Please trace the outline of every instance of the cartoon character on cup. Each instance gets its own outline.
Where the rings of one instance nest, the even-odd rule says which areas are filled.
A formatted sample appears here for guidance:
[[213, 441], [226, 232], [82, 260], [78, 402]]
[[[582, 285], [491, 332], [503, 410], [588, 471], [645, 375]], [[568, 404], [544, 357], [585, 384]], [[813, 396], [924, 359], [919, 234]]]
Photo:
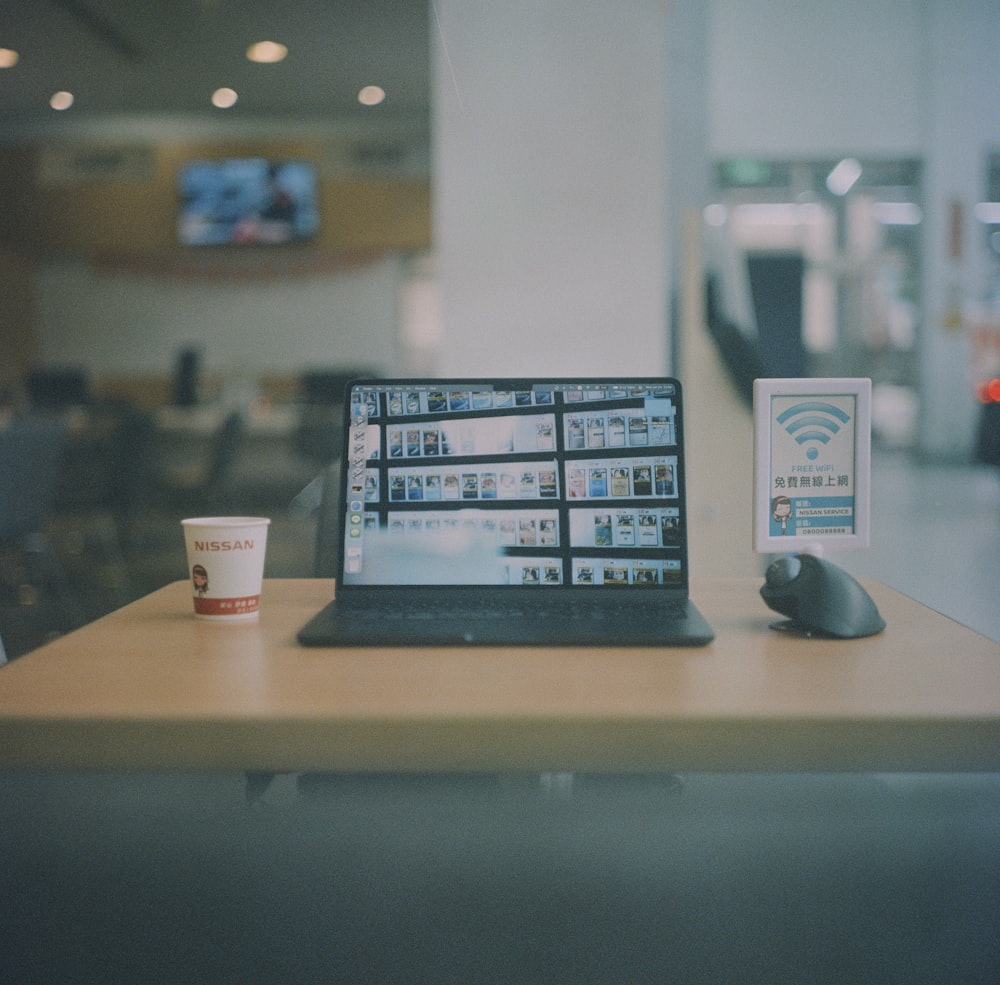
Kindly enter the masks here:
[[195, 564], [192, 568], [192, 580], [194, 589], [199, 596], [203, 596], [207, 593], [209, 585], [207, 571], [203, 565], [199, 564]]

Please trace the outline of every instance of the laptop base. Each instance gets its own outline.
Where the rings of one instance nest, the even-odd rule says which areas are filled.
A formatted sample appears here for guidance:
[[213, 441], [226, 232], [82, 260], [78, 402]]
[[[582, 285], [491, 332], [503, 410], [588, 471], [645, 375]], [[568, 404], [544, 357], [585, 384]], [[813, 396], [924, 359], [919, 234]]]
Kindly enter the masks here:
[[670, 611], [659, 615], [655, 608], [639, 612], [604, 614], [595, 609], [591, 616], [578, 616], [570, 620], [555, 617], [540, 607], [537, 613], [521, 612], [514, 617], [466, 615], [437, 616], [431, 612], [394, 618], [381, 611], [376, 619], [371, 612], [332, 601], [299, 631], [298, 642], [305, 646], [415, 646], [638, 646], [649, 647], [706, 645], [714, 639], [711, 627], [692, 602], [683, 601], [670, 605]]

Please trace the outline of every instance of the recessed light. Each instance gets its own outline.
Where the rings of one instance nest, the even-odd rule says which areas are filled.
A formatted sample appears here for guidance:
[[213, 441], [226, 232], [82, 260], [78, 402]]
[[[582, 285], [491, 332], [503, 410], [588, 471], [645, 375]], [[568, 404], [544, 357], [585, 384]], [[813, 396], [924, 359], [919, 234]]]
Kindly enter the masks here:
[[74, 98], [73, 94], [67, 91], [57, 91], [51, 97], [49, 101], [50, 106], [53, 110], [62, 111], [69, 109], [74, 104]]
[[236, 91], [228, 87], [223, 87], [214, 91], [211, 98], [211, 102], [216, 108], [227, 109], [235, 105], [238, 100], [238, 95]]
[[843, 196], [847, 194], [862, 175], [862, 167], [856, 159], [850, 158], [844, 158], [831, 171], [827, 177], [826, 184], [830, 192], [838, 196]]
[[875, 219], [883, 225], [913, 226], [918, 225], [922, 222], [923, 212], [917, 204], [909, 202], [883, 202], [874, 202], [872, 208]]
[[246, 54], [247, 58], [255, 63], [270, 64], [277, 63], [285, 59], [288, 53], [287, 47], [280, 43], [266, 40], [255, 43], [248, 48]]
[[976, 219], [983, 224], [1000, 224], [1000, 203], [996, 202], [979, 202], [974, 207], [973, 212]]
[[385, 90], [376, 85], [366, 85], [358, 92], [358, 101], [365, 106], [374, 106], [383, 102], [386, 97]]
[[15, 50], [7, 48], [0, 48], [0, 68], [12, 68], [19, 62], [19, 53]]

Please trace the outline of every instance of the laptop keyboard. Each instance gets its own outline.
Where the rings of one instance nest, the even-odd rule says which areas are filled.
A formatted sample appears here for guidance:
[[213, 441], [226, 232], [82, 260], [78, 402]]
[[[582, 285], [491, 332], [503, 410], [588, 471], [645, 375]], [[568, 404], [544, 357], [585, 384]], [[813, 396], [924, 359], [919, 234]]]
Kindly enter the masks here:
[[658, 617], [681, 616], [684, 612], [683, 604], [676, 601], [666, 601], [657, 605], [654, 609], [624, 602], [604, 601], [597, 603], [539, 600], [538, 605], [514, 605], [506, 607], [457, 607], [432, 605], [404, 606], [390, 612], [378, 610], [377, 618], [403, 621], [470, 620], [524, 619], [541, 620], [551, 619], [584, 621], [620, 618], [638, 615], [646, 616], [655, 611]]

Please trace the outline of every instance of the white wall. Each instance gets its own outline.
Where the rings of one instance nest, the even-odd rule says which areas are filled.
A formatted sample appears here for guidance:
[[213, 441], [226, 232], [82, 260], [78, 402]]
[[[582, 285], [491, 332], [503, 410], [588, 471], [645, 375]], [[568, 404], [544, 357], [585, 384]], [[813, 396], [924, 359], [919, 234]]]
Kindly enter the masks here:
[[510, 0], [504, 3], [469, 3], [465, 0], [437, 0], [432, 21], [435, 239], [439, 262], [445, 332], [441, 358], [442, 373], [519, 374], [543, 373], [662, 372], [666, 367], [667, 240], [665, 224], [665, 35], [670, 9], [659, 0], [635, 0], [622, 4], [591, 0]]
[[191, 344], [201, 348], [206, 371], [234, 375], [294, 373], [309, 365], [360, 365], [395, 369], [399, 294], [403, 268], [402, 260], [391, 257], [371, 264], [326, 275], [304, 274], [283, 278], [210, 278], [197, 275], [182, 277], [96, 269], [83, 262], [52, 262], [38, 270], [38, 308], [40, 358], [44, 363], [82, 366], [94, 374], [171, 373], [178, 350]]
[[773, 158], [816, 157], [849, 152], [857, 155], [910, 157], [920, 153], [924, 96], [922, 76], [924, 0], [710, 0], [710, 147], [715, 158], [751, 153]]

